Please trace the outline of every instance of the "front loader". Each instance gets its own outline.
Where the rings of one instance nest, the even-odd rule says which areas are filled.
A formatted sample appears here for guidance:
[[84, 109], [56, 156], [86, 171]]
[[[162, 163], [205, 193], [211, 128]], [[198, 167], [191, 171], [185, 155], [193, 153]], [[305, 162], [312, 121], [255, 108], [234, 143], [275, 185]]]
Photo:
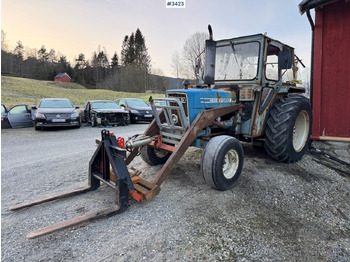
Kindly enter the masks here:
[[[294, 54], [294, 49], [262, 34], [216, 41], [212, 37], [211, 27], [209, 25], [210, 39], [206, 41], [206, 61], [204, 82], [191, 89], [187, 82], [184, 89], [168, 90], [165, 98], [149, 98], [155, 118], [143, 134], [133, 136], [126, 141], [107, 130], [102, 130], [97, 149], [89, 163], [89, 181], [88, 186], [69, 192], [14, 206], [10, 210], [16, 210], [97, 189], [103, 183], [115, 189], [116, 206], [109, 209], [79, 217], [28, 233], [27, 238], [33, 238], [95, 219], [112, 215], [126, 210], [130, 196], [137, 201], [149, 200], [159, 194], [160, 187], [190, 145], [204, 149], [201, 164], [201, 172], [205, 180], [212, 188], [224, 191], [232, 188], [240, 176], [243, 168], [244, 154], [240, 141], [263, 144], [270, 156], [278, 161], [291, 163], [300, 160], [306, 151], [310, 137], [312, 120], [310, 103], [302, 94], [306, 89], [296, 86], [297, 61], [301, 62]], [[148, 165], [164, 165], [152, 182], [143, 179], [140, 171], [129, 165], [138, 154]]]

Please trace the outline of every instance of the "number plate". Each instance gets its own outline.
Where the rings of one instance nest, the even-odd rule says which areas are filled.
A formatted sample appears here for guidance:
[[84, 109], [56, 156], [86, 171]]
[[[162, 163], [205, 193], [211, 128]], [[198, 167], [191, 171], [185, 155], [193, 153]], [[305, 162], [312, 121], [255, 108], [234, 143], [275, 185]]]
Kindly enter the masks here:
[[144, 115], [144, 117], [152, 117], [152, 115]]
[[63, 119], [52, 119], [52, 122], [64, 122], [67, 120]]

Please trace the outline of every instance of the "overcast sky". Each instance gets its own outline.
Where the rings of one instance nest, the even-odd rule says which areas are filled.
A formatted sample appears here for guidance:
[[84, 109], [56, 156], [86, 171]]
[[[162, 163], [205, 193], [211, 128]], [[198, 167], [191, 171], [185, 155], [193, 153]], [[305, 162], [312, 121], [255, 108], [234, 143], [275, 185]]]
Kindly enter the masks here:
[[306, 15], [301, 16], [298, 11], [298, 5], [302, 0], [185, 0], [186, 8], [166, 8], [166, 0], [53, 0], [1, 0], [1, 28], [6, 34], [7, 43], [12, 50], [16, 46], [16, 41], [21, 40], [24, 46], [39, 49], [44, 44], [47, 50], [54, 49], [66, 56], [69, 61], [74, 65], [74, 59], [80, 53], [84, 53], [87, 59], [91, 58], [93, 52], [98, 50], [99, 46], [106, 49], [109, 58], [116, 52], [120, 56], [122, 42], [125, 35], [129, 35], [139, 27], [145, 38], [147, 47], [152, 60], [152, 68], [162, 70], [164, 74], [170, 76], [172, 72], [170, 64], [172, 55], [176, 50], [181, 51], [186, 39], [197, 32], [207, 32], [207, 25], [211, 24], [215, 40], [235, 37], [266, 32], [268, 36], [294, 47], [298, 56], [309, 66], [310, 65], [311, 31]]

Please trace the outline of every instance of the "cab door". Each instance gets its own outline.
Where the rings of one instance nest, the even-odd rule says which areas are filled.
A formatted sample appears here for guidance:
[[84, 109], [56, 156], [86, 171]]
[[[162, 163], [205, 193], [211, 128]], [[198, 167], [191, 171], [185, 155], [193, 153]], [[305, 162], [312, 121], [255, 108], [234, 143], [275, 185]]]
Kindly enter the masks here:
[[9, 110], [8, 115], [8, 119], [10, 124], [12, 128], [26, 127], [30, 127], [33, 126], [32, 117], [32, 113], [30, 109], [28, 109], [27, 105], [17, 105], [15, 106]]

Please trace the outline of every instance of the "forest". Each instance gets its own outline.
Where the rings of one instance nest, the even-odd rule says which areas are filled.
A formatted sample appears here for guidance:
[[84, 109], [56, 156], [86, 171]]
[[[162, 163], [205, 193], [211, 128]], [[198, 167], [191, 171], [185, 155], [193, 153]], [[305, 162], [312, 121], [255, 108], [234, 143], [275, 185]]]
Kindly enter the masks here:
[[87, 88], [96, 89], [105, 89], [117, 91], [140, 92], [152, 91], [161, 92], [173, 87], [174, 79], [162, 76], [151, 74], [151, 58], [148, 52], [145, 39], [139, 27], [135, 32], [125, 36], [122, 43], [120, 58], [115, 51], [110, 61], [107, 56], [107, 51], [100, 48], [93, 53], [92, 57], [88, 59], [85, 54], [81, 53], [77, 55], [73, 66], [67, 59], [65, 55], [58, 53], [53, 49], [47, 50], [43, 44], [39, 50], [25, 48], [21, 41], [17, 41], [16, 46], [13, 50], [9, 50], [6, 43], [6, 35], [2, 29], [1, 44], [1, 75], [15, 76], [40, 80], [48, 80], [52, 81], [57, 74], [66, 72], [71, 77], [71, 81], [81, 84]]

